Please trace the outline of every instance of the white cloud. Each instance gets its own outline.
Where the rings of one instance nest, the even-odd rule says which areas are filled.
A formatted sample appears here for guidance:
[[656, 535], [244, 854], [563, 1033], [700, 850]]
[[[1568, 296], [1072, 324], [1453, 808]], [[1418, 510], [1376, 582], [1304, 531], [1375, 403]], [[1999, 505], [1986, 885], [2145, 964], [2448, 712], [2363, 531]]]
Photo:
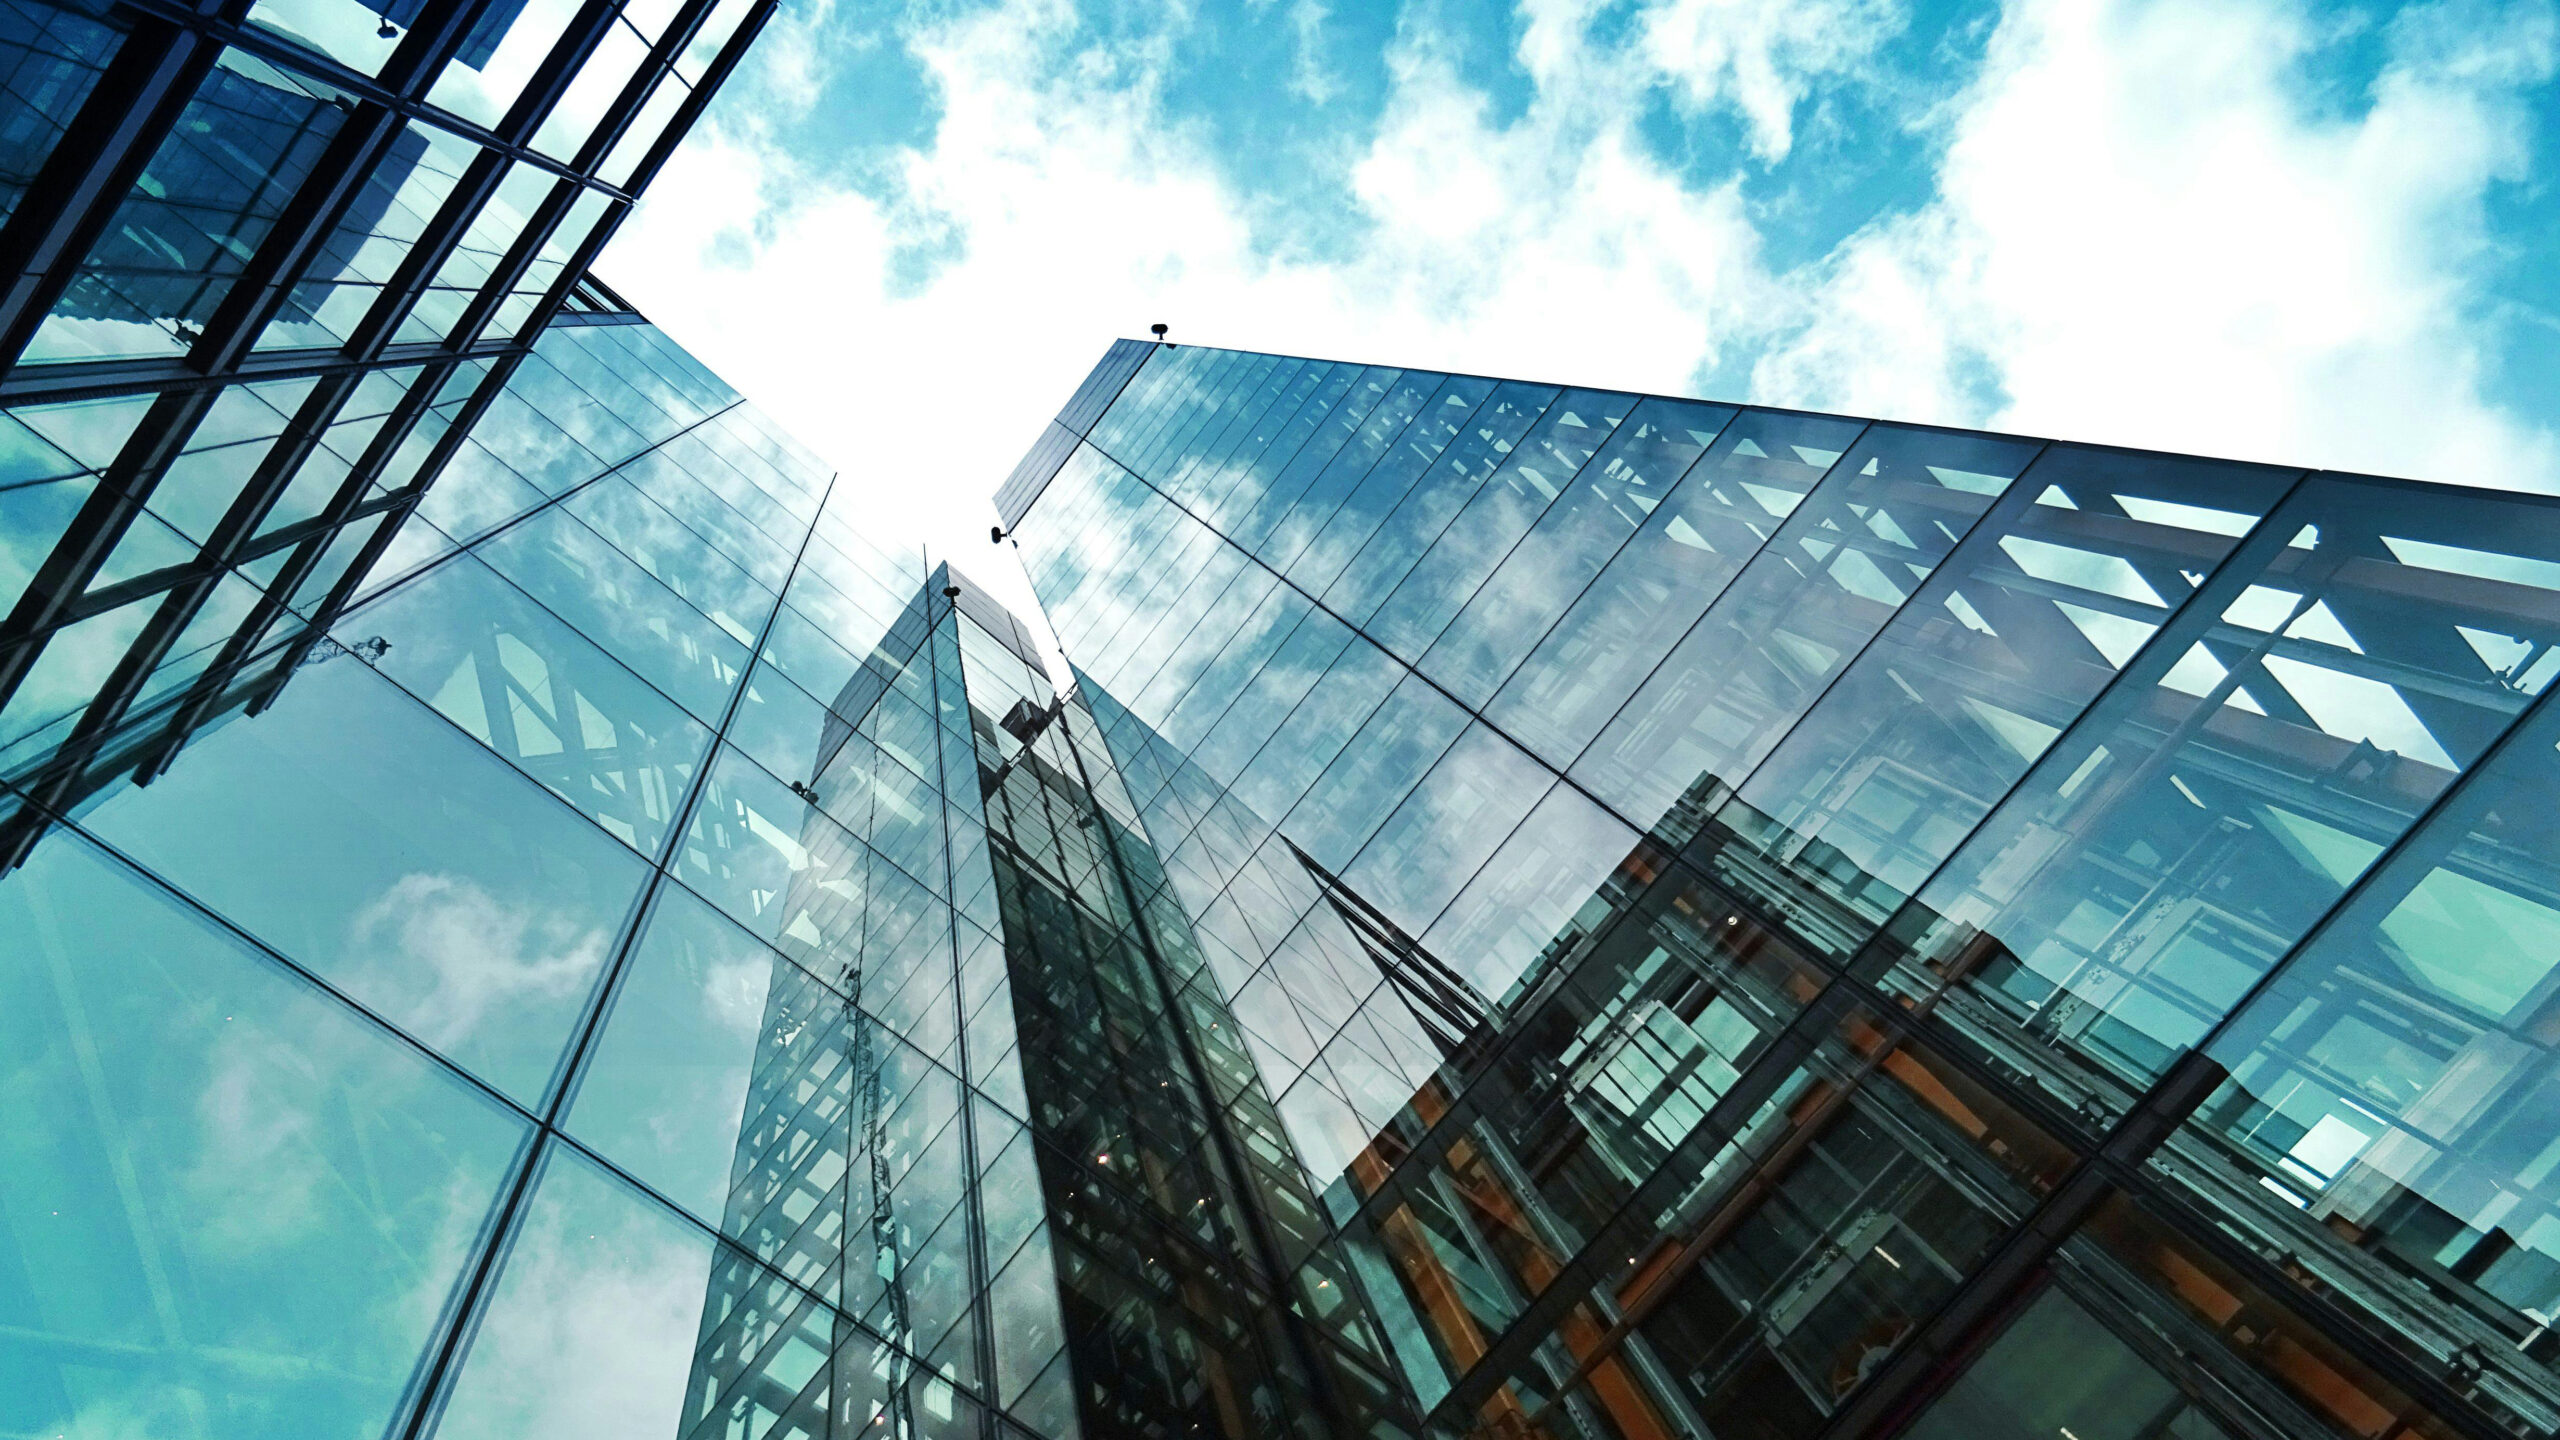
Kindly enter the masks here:
[[369, 986], [402, 998], [395, 1013], [421, 1040], [449, 1054], [478, 1036], [484, 1021], [534, 1001], [558, 1002], [583, 991], [602, 964], [608, 936], [600, 929], [496, 898], [469, 878], [446, 873], [414, 872], [403, 876], [350, 919], [352, 946], [364, 956]]
[[1855, 70], [1909, 24], [1904, 5], [1895, 0], [1669, 0], [1646, 13], [1640, 23], [1646, 54], [1693, 110], [1728, 103], [1744, 116], [1753, 153], [1765, 160], [1783, 159], [1791, 149], [1795, 114], [1818, 78]]
[[[1803, 333], [1760, 365], [1753, 398], [2208, 453], [2480, 483], [2552, 487], [2552, 435], [2482, 400], [2484, 200], [2491, 186], [2526, 172], [2524, 90], [2552, 73], [2553, 16], [2540, 5], [2488, 17], [2429, 8], [2404, 15], [2390, 33], [2391, 58], [2368, 100], [2344, 115], [2318, 102], [2304, 70], [2321, 37], [2302, 8], [2275, 0], [2132, 4], [2025, 0], [2003, 19], [1982, 73], [1957, 108], [1933, 203], [1860, 232], [1819, 268]], [[1984, 413], [1977, 379], [2003, 396]]]
[[[2484, 196], [2528, 169], [2523, 92], [2553, 68], [2550, 10], [2412, 12], [2387, 37], [2390, 62], [2369, 97], [2316, 98], [2308, 72], [2330, 37], [2292, 0], [2017, 0], [2002, 17], [1977, 74], [1951, 74], [1930, 112], [1938, 166], [1921, 208], [1877, 220], [1801, 271], [1772, 275], [1741, 178], [1788, 151], [1829, 94], [1869, 77], [1907, 28], [1900, 0], [1662, 0], [1604, 28], [1587, 0], [1523, 0], [1513, 56], [1528, 98], [1506, 109], [1472, 79], [1445, 38], [1408, 14], [1387, 56], [1384, 106], [1330, 151], [1347, 213], [1318, 226], [1333, 248], [1313, 254], [1162, 97], [1172, 45], [1099, 40], [1067, 0], [1013, 0], [850, 42], [823, 4], [767, 38], [737, 100], [680, 152], [606, 259], [608, 278], [846, 474], [872, 534], [921, 535], [1023, 610], [1028, 586], [985, 538], [989, 494], [1111, 338], [1166, 320], [1178, 339], [1684, 392], [1715, 367], [1765, 348], [1744, 398], [2274, 460], [2516, 485], [2551, 474], [2552, 436], [2485, 401]], [[902, 44], [927, 76], [940, 116], [878, 194], [826, 179], [780, 138], [826, 91], [830, 46]], [[1682, 173], [1645, 139], [1644, 106], [1666, 94], [1680, 110], [1738, 115], [1752, 153]], [[1325, 19], [1305, 0], [1289, 11], [1309, 55]]]
[[[903, 155], [893, 202], [821, 182], [773, 143], [755, 112], [697, 134], [655, 185], [603, 267], [642, 308], [850, 476], [888, 534], [919, 530], [1019, 606], [1028, 591], [989, 551], [985, 499], [1109, 342], [1164, 319], [1181, 339], [1640, 386], [1677, 386], [1713, 358], [1722, 335], [1743, 325], [1760, 276], [1756, 239], [1731, 185], [1692, 191], [1630, 136], [1638, 93], [1610, 84], [1571, 7], [1539, 15], [1520, 45], [1542, 96], [1522, 117], [1500, 121], [1428, 30], [1406, 28], [1389, 54], [1392, 92], [1375, 132], [1353, 144], [1345, 173], [1360, 243], [1341, 259], [1295, 257], [1261, 233], [1202, 139], [1160, 104], [1160, 49], [1104, 50], [1061, 0], [1018, 0], [906, 33], [943, 106], [930, 142]], [[949, 240], [952, 249], [921, 283], [899, 283], [903, 244]], [[806, 49], [794, 49], [771, 93], [778, 104], [801, 92]]]

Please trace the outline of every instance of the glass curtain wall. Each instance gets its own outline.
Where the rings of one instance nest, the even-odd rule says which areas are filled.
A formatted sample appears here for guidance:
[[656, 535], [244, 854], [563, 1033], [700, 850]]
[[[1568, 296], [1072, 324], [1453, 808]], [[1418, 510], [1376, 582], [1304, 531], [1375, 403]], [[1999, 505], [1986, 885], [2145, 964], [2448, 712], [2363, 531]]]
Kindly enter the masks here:
[[[914, 550], [881, 550], [827, 504], [833, 473], [645, 323], [552, 325], [450, 451], [443, 477], [262, 704], [211, 711], [143, 785], [129, 768], [77, 789], [0, 789], [25, 859], [0, 880], [0, 1083], [9, 1097], [0, 1188], [0, 1400], [13, 1433], [247, 1435], [1068, 1436], [1078, 1434], [1029, 1152], [1025, 1092], [1007, 1024], [971, 1018], [1010, 1013], [951, 606]], [[19, 423], [76, 457], [86, 412], [18, 411]]]
[[[584, 341], [527, 358], [552, 320], [637, 319], [583, 271], [770, 14], [770, 0], [259, 0], [30, 4], [0, 14], [0, 424], [0, 769], [43, 807], [62, 807], [124, 774], [148, 780], [211, 716], [264, 705], [385, 559], [410, 559], [429, 531], [403, 523], [452, 462], [470, 470], [503, 432], [545, 427], [613, 463], [630, 457], [656, 409], [621, 411], [618, 396], [572, 402], [556, 388], [621, 353], [585, 359]], [[477, 494], [494, 516], [520, 512], [553, 476], [524, 455], [511, 494]], [[547, 419], [519, 419], [530, 397], [559, 400]]]
[[1412, 1420], [1370, 1318], [1326, 1233], [1267, 1087], [1179, 906], [1092, 715], [1077, 696], [1053, 694], [1029, 632], [948, 569], [946, 581], [961, 592], [959, 631], [1007, 963], [1021, 1079], [1034, 1099], [1020, 1149], [1036, 1161], [1036, 1189], [1049, 1219], [1032, 1243], [1056, 1259], [1072, 1373], [1080, 1381], [1086, 1434], [1389, 1436], [1409, 1434]]
[[2539, 1433], [2560, 1420], [2546, 1018], [2560, 931], [2534, 807], [2558, 732], [2544, 693], [2560, 665], [2560, 508], [2547, 498], [1386, 367], [1122, 341], [1045, 432], [998, 498], [1094, 719], [1401, 1377], [1436, 1426], [1490, 1436], [2368, 1436]]

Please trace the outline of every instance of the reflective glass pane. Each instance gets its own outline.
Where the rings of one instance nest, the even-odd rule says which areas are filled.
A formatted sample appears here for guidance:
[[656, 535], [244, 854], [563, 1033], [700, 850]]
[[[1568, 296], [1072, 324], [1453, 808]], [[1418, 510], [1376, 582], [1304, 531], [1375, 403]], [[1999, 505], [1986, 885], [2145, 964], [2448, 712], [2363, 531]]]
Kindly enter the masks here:
[[354, 659], [343, 655], [301, 669], [269, 709], [201, 731], [168, 772], [146, 788], [113, 788], [90, 801], [82, 816], [89, 827], [247, 930], [521, 1101], [537, 1101], [647, 870], [641, 861]]
[[340, 621], [336, 638], [350, 646], [389, 642], [375, 666], [491, 749], [643, 854], [655, 855], [674, 820], [673, 812], [710, 745], [711, 731], [472, 557], [456, 558]]
[[840, 1040], [842, 1000], [687, 891], [666, 887], [610, 1002], [603, 1029], [583, 1070], [566, 1128], [599, 1153], [706, 1223], [726, 1226], [736, 1177], [754, 1168], [758, 1149], [807, 1130], [750, 1132], [749, 1122], [770, 1104], [750, 1104], [751, 1092], [806, 1097], [810, 1070], [834, 1063], [817, 1052]]
[[475, 550], [492, 566], [702, 720], [718, 722], [749, 660], [749, 649], [573, 517], [555, 507], [509, 529]]
[[452, 1437], [539, 1435], [606, 1440], [705, 1433], [737, 1392], [769, 1398], [782, 1413], [768, 1435], [825, 1434], [834, 1319], [816, 1300], [565, 1147], [554, 1146], [445, 1403], [435, 1434]]
[[380, 1433], [389, 1423], [527, 1125], [488, 1098], [78, 839], [58, 831], [0, 885], [0, 1074], [11, 1118], [0, 1140], [0, 1298], [11, 1320], [0, 1341], [9, 1423], [27, 1433], [234, 1437]]
[[[1423, 667], [1471, 706], [1480, 706], [1605, 565], [1626, 575], [1650, 558], [1661, 577], [1647, 612], [1658, 629], [1685, 623], [1757, 549], [1773, 524], [1764, 505], [1746, 511], [1735, 491], [1683, 479], [1735, 412], [1729, 407], [1648, 398], [1579, 473], [1426, 652]], [[1639, 530], [1648, 542], [1626, 558], [1618, 552]], [[1810, 463], [1795, 468], [1809, 476], [1820, 473]]]
[[30, 360], [180, 355], [192, 346], [344, 121], [339, 95], [318, 82], [281, 71], [240, 50], [230, 49], [198, 87], [167, 141], [161, 146], [24, 354]]

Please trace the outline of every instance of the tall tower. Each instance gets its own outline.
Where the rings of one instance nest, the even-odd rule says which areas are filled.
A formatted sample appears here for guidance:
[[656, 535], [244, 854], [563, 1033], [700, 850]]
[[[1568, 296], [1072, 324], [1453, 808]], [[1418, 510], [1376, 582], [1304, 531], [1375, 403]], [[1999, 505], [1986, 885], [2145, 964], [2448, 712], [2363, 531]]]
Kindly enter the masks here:
[[2560, 664], [2560, 505], [2547, 498], [1402, 368], [1121, 341], [1006, 482], [998, 503], [1157, 854], [1414, 1401], [1436, 1429], [1490, 1436], [2334, 1436], [2528, 1433], [2560, 1419], [2548, 1322], [2560, 1300], [2549, 1082], [2560, 916], [2544, 808], [2560, 726], [2546, 691]]

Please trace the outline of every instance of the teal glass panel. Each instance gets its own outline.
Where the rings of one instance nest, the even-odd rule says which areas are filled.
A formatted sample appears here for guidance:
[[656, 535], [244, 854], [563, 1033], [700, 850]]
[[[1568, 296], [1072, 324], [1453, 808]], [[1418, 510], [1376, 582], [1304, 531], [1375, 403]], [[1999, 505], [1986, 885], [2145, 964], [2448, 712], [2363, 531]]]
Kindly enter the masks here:
[[616, 473], [578, 491], [563, 506], [744, 645], [756, 642], [775, 604], [773, 592], [659, 505], [638, 492]]
[[1474, 409], [1462, 433], [1447, 445], [1428, 471], [1398, 500], [1321, 595], [1325, 606], [1351, 623], [1364, 625], [1513, 451], [1558, 393], [1553, 387], [1505, 381]]
[[0, 885], [0, 1093], [10, 1118], [0, 1132], [0, 1389], [9, 1428], [27, 1434], [223, 1437], [381, 1433], [390, 1424], [528, 1125], [480, 1092], [75, 837], [57, 832]]
[[710, 1434], [735, 1393], [767, 1398], [784, 1416], [758, 1435], [824, 1434], [834, 1321], [821, 1302], [565, 1147], [554, 1145], [432, 1433], [455, 1440], [536, 1435], [574, 1440]]
[[89, 828], [246, 930], [522, 1103], [538, 1102], [647, 871], [638, 858], [357, 661], [342, 654], [299, 671], [269, 710], [202, 730], [168, 772], [146, 788], [113, 788], [91, 799], [81, 816]]
[[[1618, 662], [1610, 652], [1659, 644], [1648, 630], [1573, 665], [1563, 647], [1583, 632], [1569, 625], [1558, 634], [1552, 670], [1537, 656], [1492, 708], [1540, 753], [1560, 753], [1599, 731], [1570, 773], [1629, 820], [1649, 829], [1693, 788], [1733, 785], [1753, 768], [1986, 513], [2040, 449], [2034, 442], [1876, 425], [1787, 516], [1770, 542], [1724, 590], [1612, 718], [1609, 698], [1623, 678], [1648, 662], [1643, 652]], [[1804, 461], [1781, 435], [1744, 461]], [[1587, 699], [1576, 693], [1585, 674], [1612, 682]], [[1732, 481], [1766, 484], [1766, 468], [1755, 463]], [[1796, 486], [1773, 488], [1770, 498], [1783, 507]], [[1746, 432], [1739, 426], [1723, 440], [1738, 452]]]
[[1580, 472], [1636, 405], [1635, 396], [1571, 389], [1556, 397], [1494, 474], [1456, 516], [1368, 622], [1367, 632], [1398, 657], [1417, 662], [1506, 556]]
[[872, 861], [864, 848], [840, 825], [735, 749], [723, 746], [676, 855], [675, 873], [746, 927], [832, 984], [861, 954]]
[[0, 603], [13, 609], [97, 485], [93, 477], [75, 476], [0, 489]]
[[1690, 485], [1683, 478], [1736, 412], [1730, 407], [1649, 398], [1618, 428], [1465, 605], [1423, 656], [1423, 669], [1478, 709], [1575, 599], [1638, 532], [1651, 542], [1620, 563], [1628, 571], [1653, 559], [1671, 592], [1650, 608], [1653, 625], [1684, 625], [1767, 538], [1769, 511], [1710, 485]]
[[[1478, 721], [1449, 747], [1342, 874], [1347, 884], [1412, 934], [1421, 934], [1555, 781], [1553, 774]], [[1303, 816], [1292, 816], [1293, 839]]]
[[[2560, 589], [2560, 529], [2538, 504], [2319, 475], [2303, 484], [1921, 895], [1930, 923], [1919, 957], [1938, 968], [1969, 947], [1969, 987], [2038, 1036], [2139, 1084], [2208, 1032], [2544, 687], [2524, 662]], [[2479, 1007], [2518, 1002], [2541, 972], [2493, 949], [2495, 924], [2474, 934]], [[1935, 988], [1938, 977], [1915, 968], [1906, 982]]]
[[1428, 770], [1469, 726], [1468, 716], [1416, 676], [1405, 676], [1286, 819], [1290, 837], [1319, 862], [1339, 873]]
[[669, 886], [661, 896], [609, 1004], [602, 1031], [583, 1069], [565, 1127], [586, 1145], [711, 1226], [722, 1226], [730, 1211], [735, 1175], [752, 1168], [760, 1144], [779, 1141], [783, 1133], [751, 1134], [751, 1095], [759, 1089], [801, 1093], [821, 1047], [840, 1043], [843, 1000], [687, 891]]
[[350, 646], [389, 642], [376, 667], [495, 752], [644, 855], [656, 854], [711, 740], [711, 731], [470, 555], [457, 557], [341, 620], [335, 638]]
[[541, 512], [476, 548], [474, 554], [704, 722], [717, 724], [749, 662], [749, 649], [574, 517], [556, 508]]
[[339, 93], [320, 81], [277, 69], [244, 50], [230, 47], [187, 100], [185, 109], [83, 261], [81, 270], [29, 343], [22, 359], [39, 361], [180, 356], [192, 347], [336, 135], [348, 112]]
[[[1485, 713], [1535, 751], [1563, 765], [1572, 760], [1807, 499], [1863, 427], [1833, 418], [1746, 410], [1719, 434], [1700, 428], [1715, 416], [1686, 408], [1639, 415], [1526, 540], [1426, 658], [1433, 671], [1475, 696], [1525, 654], [1518, 676], [1495, 695]], [[1623, 536], [1623, 547], [1594, 560], [1612, 530]], [[1879, 458], [1875, 448], [1861, 446], [1853, 473]], [[1877, 531], [1892, 531], [1890, 519], [1867, 521]], [[1571, 589], [1570, 611], [1553, 599]], [[1685, 453], [1695, 466], [1677, 474]]]

